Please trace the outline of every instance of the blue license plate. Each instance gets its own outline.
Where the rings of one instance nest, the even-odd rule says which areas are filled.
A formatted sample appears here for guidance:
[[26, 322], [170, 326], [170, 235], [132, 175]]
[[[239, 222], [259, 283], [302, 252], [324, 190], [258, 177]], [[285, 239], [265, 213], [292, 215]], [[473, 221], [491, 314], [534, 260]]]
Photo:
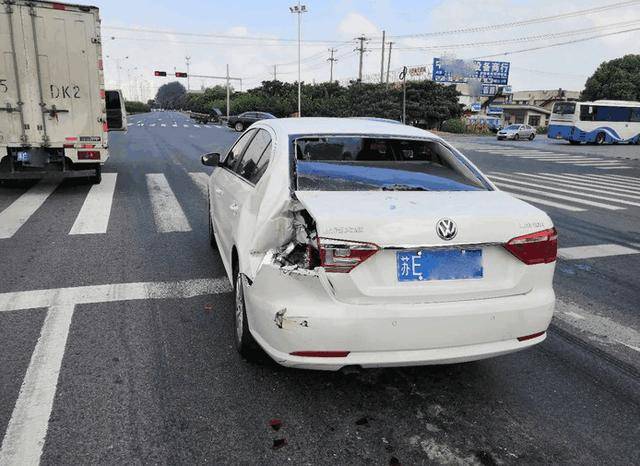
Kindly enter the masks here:
[[399, 282], [412, 281], [443, 280], [470, 279], [483, 278], [482, 249], [437, 249], [433, 250], [397, 251], [397, 277]]
[[29, 152], [25, 151], [19, 151], [17, 154], [17, 161], [20, 162], [29, 162], [30, 158], [30, 156]]

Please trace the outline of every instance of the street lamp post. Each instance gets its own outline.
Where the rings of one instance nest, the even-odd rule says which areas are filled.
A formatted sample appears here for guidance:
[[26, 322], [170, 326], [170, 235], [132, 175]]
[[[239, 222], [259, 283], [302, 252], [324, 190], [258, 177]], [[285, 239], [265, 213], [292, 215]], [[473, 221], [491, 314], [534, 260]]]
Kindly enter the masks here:
[[307, 12], [307, 5], [301, 5], [301, 1], [298, 1], [297, 5], [290, 7], [290, 12], [298, 15], [298, 117], [302, 117], [301, 110], [301, 14]]

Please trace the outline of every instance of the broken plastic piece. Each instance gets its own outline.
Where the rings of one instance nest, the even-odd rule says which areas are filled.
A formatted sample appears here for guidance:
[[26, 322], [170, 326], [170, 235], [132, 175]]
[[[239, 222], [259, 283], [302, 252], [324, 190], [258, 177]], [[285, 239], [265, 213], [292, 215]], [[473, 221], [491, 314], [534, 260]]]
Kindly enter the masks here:
[[282, 421], [279, 419], [271, 419], [269, 422], [270, 427], [274, 430], [277, 431], [282, 427]]
[[281, 448], [286, 445], [287, 445], [287, 440], [284, 438], [280, 438], [282, 439], [274, 439], [272, 449], [276, 450]]

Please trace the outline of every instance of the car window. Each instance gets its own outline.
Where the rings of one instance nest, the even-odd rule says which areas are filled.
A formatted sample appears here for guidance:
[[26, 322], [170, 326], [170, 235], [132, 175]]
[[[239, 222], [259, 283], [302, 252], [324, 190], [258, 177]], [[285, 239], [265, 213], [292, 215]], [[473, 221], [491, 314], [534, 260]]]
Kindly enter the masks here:
[[247, 148], [239, 163], [237, 165], [235, 171], [242, 177], [254, 183], [256, 173], [257, 173], [260, 160], [264, 153], [266, 148], [270, 145], [271, 139], [269, 134], [266, 130], [260, 129]]
[[234, 170], [247, 145], [252, 139], [256, 132], [255, 130], [248, 130], [245, 134], [241, 136], [232, 148], [228, 153], [223, 163], [223, 166], [231, 170]]
[[310, 136], [296, 139], [292, 148], [296, 162], [297, 189], [312, 191], [467, 191], [490, 189], [475, 170], [469, 166], [446, 146], [438, 141], [395, 138], [387, 138], [330, 136], [326, 137]]

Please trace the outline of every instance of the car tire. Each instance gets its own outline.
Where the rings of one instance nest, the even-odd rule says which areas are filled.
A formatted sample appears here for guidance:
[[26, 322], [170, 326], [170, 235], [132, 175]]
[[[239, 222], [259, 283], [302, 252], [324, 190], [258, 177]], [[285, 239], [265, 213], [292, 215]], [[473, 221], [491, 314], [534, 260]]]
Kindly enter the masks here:
[[528, 139], [531, 141], [533, 141], [535, 137], [535, 134], [532, 133], [529, 137]]
[[89, 178], [89, 182], [92, 184], [96, 185], [101, 183], [102, 179], [101, 171], [101, 167], [99, 167], [95, 169], [95, 175], [90, 177]]
[[249, 328], [246, 310], [246, 306], [244, 296], [244, 284], [245, 282], [244, 275], [237, 270], [234, 275], [234, 308], [235, 334], [234, 338], [236, 348], [239, 354], [248, 362], [256, 363], [261, 361], [261, 353], [260, 348], [251, 333]]
[[519, 140], [519, 135], [520, 134], [516, 133], [513, 138], [514, 142], [515, 141]]
[[236, 122], [234, 126], [234, 129], [238, 132], [242, 132], [244, 130], [244, 126], [242, 122]]
[[606, 140], [606, 136], [604, 132], [599, 132], [596, 137], [595, 142], [596, 144], [600, 145], [604, 144]]

